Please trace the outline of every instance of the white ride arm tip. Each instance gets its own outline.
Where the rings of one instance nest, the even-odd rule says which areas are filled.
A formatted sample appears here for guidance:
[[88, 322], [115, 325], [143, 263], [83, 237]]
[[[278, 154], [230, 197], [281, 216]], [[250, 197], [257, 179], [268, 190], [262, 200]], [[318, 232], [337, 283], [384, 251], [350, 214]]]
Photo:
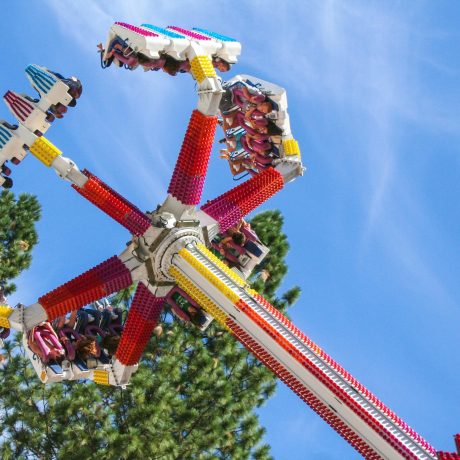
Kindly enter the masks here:
[[299, 176], [302, 176], [306, 168], [302, 166], [301, 162], [297, 160], [285, 159], [281, 159], [274, 162], [275, 168], [283, 177], [284, 183], [287, 183], [292, 181]]
[[56, 157], [51, 165], [55, 171], [58, 175], [60, 177], [74, 184], [79, 187], [83, 187], [89, 178], [83, 174], [72, 160], [61, 155]]
[[11, 328], [15, 329], [19, 331], [27, 331], [39, 324], [47, 320], [47, 315], [44, 309], [40, 303], [36, 303], [26, 307], [20, 305], [14, 309], [9, 318]]
[[109, 374], [109, 384], [116, 386], [124, 386], [128, 384], [130, 380], [132, 374], [137, 370], [138, 366], [137, 364], [132, 366], [127, 366], [123, 364], [115, 358], [113, 360], [111, 372]]

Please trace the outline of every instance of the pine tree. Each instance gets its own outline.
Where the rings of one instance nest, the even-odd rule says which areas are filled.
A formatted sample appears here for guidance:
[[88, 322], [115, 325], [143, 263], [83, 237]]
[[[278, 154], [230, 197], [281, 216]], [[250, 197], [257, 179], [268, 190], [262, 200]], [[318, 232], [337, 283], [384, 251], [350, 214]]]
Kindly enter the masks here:
[[[204, 332], [172, 318], [169, 312], [165, 311], [162, 325], [158, 327], [128, 388], [124, 390], [87, 383], [73, 382], [44, 386], [35, 376], [25, 357], [18, 338], [7, 343], [5, 364], [1, 370], [0, 405], [5, 408], [1, 414], [0, 451], [3, 459], [31, 458], [100, 459], [246, 459], [265, 460], [271, 458], [269, 445], [262, 443], [264, 430], [253, 410], [265, 403], [275, 390], [275, 377], [257, 360], [215, 322]], [[253, 285], [282, 309], [291, 305], [299, 295], [299, 288], [292, 289], [279, 298], [275, 298], [275, 293], [287, 269], [284, 260], [289, 245], [281, 230], [283, 219], [278, 211], [261, 213], [252, 220], [252, 225], [264, 243], [271, 248], [270, 254], [252, 276]], [[128, 290], [117, 297], [120, 303], [131, 294]], [[265, 283], [261, 281], [261, 277], [268, 276]]]
[[13, 193], [5, 190], [0, 193], [0, 290], [6, 296], [14, 292], [16, 288], [15, 284], [10, 282], [13, 279], [18, 276], [21, 271], [29, 267], [31, 262], [31, 251], [38, 241], [38, 237], [34, 225], [36, 221], [40, 218], [40, 205], [35, 197], [27, 194], [20, 194], [17, 200]]
[[263, 243], [270, 248], [270, 251], [261, 264], [254, 272], [251, 278], [252, 287], [262, 294], [282, 311], [297, 301], [300, 295], [300, 287], [294, 287], [283, 294], [280, 299], [276, 298], [276, 292], [287, 272], [287, 266], [285, 260], [289, 247], [287, 237], [282, 231], [282, 226], [284, 222], [283, 216], [279, 210], [258, 213], [251, 221], [251, 225]]

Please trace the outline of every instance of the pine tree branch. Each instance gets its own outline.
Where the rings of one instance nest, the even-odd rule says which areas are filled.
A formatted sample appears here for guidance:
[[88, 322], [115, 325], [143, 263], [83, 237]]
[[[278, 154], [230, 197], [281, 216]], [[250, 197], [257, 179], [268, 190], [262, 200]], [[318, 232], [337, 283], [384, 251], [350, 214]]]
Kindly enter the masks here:
[[49, 426], [48, 414], [47, 405], [45, 399], [45, 387], [43, 384], [42, 395], [43, 410], [44, 414], [46, 431], [46, 440], [48, 441], [52, 451], [54, 459], [55, 457], [56, 459], [56, 450], [54, 444], [51, 439], [50, 435]]

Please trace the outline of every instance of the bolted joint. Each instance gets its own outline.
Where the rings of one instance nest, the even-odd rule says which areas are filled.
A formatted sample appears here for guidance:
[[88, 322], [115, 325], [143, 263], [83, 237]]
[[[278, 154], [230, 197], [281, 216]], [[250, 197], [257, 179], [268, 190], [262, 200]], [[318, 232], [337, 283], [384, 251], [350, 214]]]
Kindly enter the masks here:
[[189, 244], [197, 244], [203, 242], [203, 237], [200, 228], [178, 228], [170, 233], [162, 242], [158, 247], [153, 257], [154, 270], [156, 281], [165, 281], [170, 282], [174, 281], [170, 274], [169, 268], [170, 269], [174, 255]]
[[88, 181], [88, 177], [83, 174], [76, 165], [73, 161], [68, 158], [58, 155], [54, 160], [51, 165], [55, 171], [58, 176], [65, 180], [66, 180], [79, 187], [83, 187], [86, 182]]

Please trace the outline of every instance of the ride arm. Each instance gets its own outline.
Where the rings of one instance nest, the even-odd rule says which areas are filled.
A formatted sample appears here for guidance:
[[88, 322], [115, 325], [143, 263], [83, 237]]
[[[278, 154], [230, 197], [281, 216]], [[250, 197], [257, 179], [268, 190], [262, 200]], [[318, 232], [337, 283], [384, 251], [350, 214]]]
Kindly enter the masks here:
[[454, 436], [454, 438], [457, 452], [455, 453], [440, 451], [437, 452], [438, 458], [438, 460], [460, 460], [460, 433], [459, 433]]
[[183, 213], [187, 208], [192, 208], [200, 202], [209, 162], [217, 123], [217, 117], [205, 115], [198, 110], [194, 110], [191, 117], [183, 142], [168, 189], [168, 197], [161, 210], [173, 213], [179, 219]]
[[[122, 254], [110, 258], [40, 297], [36, 303], [26, 307], [20, 306], [12, 310], [5, 311], [4, 326], [18, 330], [27, 331], [44, 321], [51, 321], [72, 311], [77, 310], [90, 303], [126, 288], [139, 281], [147, 278], [147, 271], [144, 263], [133, 254], [133, 243], [131, 243]], [[0, 322], [2, 320], [0, 311]]]
[[43, 136], [38, 137], [29, 131], [24, 130], [23, 136], [32, 154], [46, 166], [53, 168], [60, 177], [69, 181], [74, 189], [92, 203], [126, 228], [132, 233], [138, 236], [142, 235], [150, 226], [150, 219], [144, 213], [98, 178], [86, 170], [80, 171], [74, 162], [68, 158], [62, 156], [62, 152], [53, 144]]
[[63, 107], [68, 106], [73, 101], [73, 96], [78, 97], [81, 91], [81, 83], [79, 88], [71, 86], [77, 84], [77, 80], [66, 79], [67, 84], [55, 74], [39, 66], [31, 65], [26, 68], [26, 74], [30, 82], [39, 93], [41, 99], [35, 100], [27, 96], [8, 91], [4, 96], [4, 100], [12, 114], [19, 120], [19, 126], [13, 126], [3, 122], [0, 128], [0, 166], [5, 161], [14, 157], [20, 160], [25, 156], [27, 149], [40, 161], [46, 166], [52, 168], [62, 178], [70, 182], [77, 191], [95, 205], [137, 236], [143, 235], [150, 226], [150, 219], [135, 206], [87, 170], [80, 171], [75, 163], [70, 159], [63, 156], [61, 151], [51, 142], [43, 136], [50, 126], [48, 108], [58, 104]]
[[112, 363], [112, 371], [109, 376], [109, 383], [118, 386], [127, 384], [138, 363], [145, 348], [146, 347], [154, 329], [158, 323], [162, 310], [165, 304], [165, 297], [156, 295], [156, 288], [153, 286], [148, 286], [143, 282], [139, 282], [131, 304], [118, 347]]
[[211, 57], [205, 53], [201, 46], [197, 43], [191, 42], [190, 46], [186, 51], [186, 56], [190, 63], [190, 70], [192, 75], [197, 82], [197, 92], [199, 97], [198, 106], [198, 110], [205, 115], [214, 116], [218, 113], [220, 100], [222, 96], [223, 91], [220, 79], [218, 78], [213, 66]]
[[51, 168], [56, 172], [58, 176], [70, 182], [74, 185], [80, 187], [84, 186], [88, 179], [78, 168], [72, 160], [63, 156], [61, 151], [56, 146], [43, 136], [37, 136], [34, 134], [29, 132], [29, 140], [25, 142], [25, 144], [34, 157], [35, 157], [46, 166]]
[[396, 459], [436, 459], [436, 452], [426, 441], [406, 424], [305, 335], [258, 293], [248, 287], [244, 280], [226, 266], [202, 245], [189, 245], [174, 257], [170, 273], [181, 288], [191, 296], [250, 351], [269, 368], [360, 453], [367, 459], [391, 458]]
[[201, 211], [198, 214], [202, 225], [207, 226], [210, 240], [218, 233], [222, 233], [237, 223], [244, 217], [284, 187], [284, 177], [275, 169], [270, 167], [252, 178], [228, 191], [216, 198], [209, 201], [201, 207]]
[[209, 162], [217, 124], [217, 114], [222, 91], [222, 87], [213, 67], [211, 58], [207, 55], [197, 43], [192, 42], [185, 52], [191, 66], [191, 73], [197, 82], [199, 99], [197, 108], [192, 113], [168, 189], [168, 197], [162, 207], [162, 211], [171, 212], [179, 219], [183, 213], [192, 208], [200, 202]]

